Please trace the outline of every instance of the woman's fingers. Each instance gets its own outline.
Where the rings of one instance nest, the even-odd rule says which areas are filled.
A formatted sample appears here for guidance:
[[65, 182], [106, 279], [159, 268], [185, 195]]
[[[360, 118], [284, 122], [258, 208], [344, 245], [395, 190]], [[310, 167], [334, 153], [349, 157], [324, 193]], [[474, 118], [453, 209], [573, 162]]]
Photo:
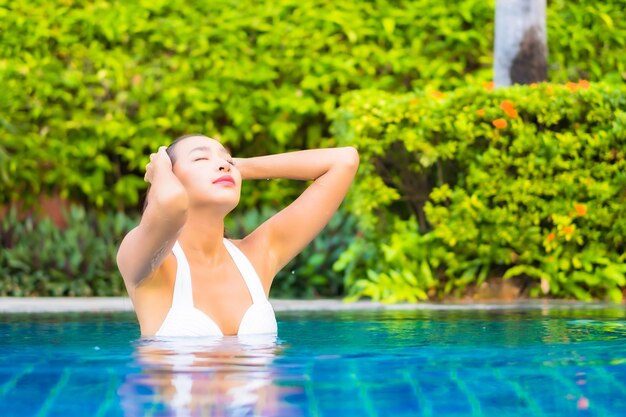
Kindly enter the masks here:
[[151, 167], [151, 163], [147, 163], [145, 168], [146, 170], [144, 177], [144, 181], [149, 182], [151, 182], [152, 172]]
[[167, 169], [171, 170], [172, 169], [172, 165], [171, 160], [169, 156], [166, 151], [167, 147], [163, 146], [161, 146], [158, 151], [157, 156], [157, 160], [156, 158], [155, 164], [159, 163], [159, 166], [163, 166], [163, 169]]
[[152, 182], [154, 175], [155, 171], [162, 169], [170, 169], [171, 171], [172, 165], [169, 156], [166, 151], [167, 147], [161, 146], [156, 153], [151, 153], [149, 158], [150, 162], [145, 166], [146, 171], [144, 177], [144, 181], [148, 182]]

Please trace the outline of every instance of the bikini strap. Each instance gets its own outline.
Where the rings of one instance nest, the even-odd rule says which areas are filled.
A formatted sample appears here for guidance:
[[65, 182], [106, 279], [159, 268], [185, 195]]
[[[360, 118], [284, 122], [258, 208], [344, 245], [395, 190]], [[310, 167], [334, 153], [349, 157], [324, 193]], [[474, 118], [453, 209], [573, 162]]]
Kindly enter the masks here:
[[267, 302], [265, 292], [258, 274], [249, 260], [245, 255], [236, 245], [226, 238], [224, 238], [224, 243], [227, 249], [241, 273], [244, 279], [252, 298], [253, 303], [263, 303]]
[[172, 307], [177, 306], [177, 307], [188, 308], [193, 305], [192, 284], [191, 279], [190, 266], [180, 244], [176, 241], [172, 250], [177, 262], [177, 267], [174, 290], [172, 302]]

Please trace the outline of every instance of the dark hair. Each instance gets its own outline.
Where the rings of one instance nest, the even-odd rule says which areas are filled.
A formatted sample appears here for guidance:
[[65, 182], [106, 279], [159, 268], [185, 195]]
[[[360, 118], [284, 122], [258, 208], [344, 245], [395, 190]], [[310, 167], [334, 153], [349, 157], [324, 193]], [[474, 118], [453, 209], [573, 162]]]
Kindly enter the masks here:
[[[190, 134], [186, 134], [178, 137], [172, 142], [167, 146], [166, 151], [170, 159], [173, 167], [176, 161], [176, 157], [174, 151], [174, 147], [179, 143], [188, 138], [195, 137], [206, 137], [205, 135], [194, 133]], [[146, 191], [144, 197], [143, 207], [141, 211], [142, 215], [144, 213], [148, 203], [148, 197], [151, 186], [150, 182]]]
[[174, 165], [176, 161], [176, 157], [174, 151], [174, 147], [179, 143], [188, 138], [195, 137], [203, 137], [207, 138], [205, 135], [194, 133], [190, 134], [186, 134], [178, 137], [171, 143], [170, 143], [166, 149], [166, 151], [172, 163], [172, 167]]

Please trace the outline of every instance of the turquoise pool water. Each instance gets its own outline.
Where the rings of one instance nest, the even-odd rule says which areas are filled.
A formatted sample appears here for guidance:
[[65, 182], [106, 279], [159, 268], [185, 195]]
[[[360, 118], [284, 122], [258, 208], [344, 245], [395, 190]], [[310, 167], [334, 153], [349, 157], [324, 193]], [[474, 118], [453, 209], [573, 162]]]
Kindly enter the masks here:
[[626, 415], [626, 313], [623, 307], [589, 308], [535, 308], [518, 309], [429, 311], [278, 313], [279, 337], [166, 340], [140, 339], [134, 317], [130, 314], [34, 315], [0, 315], [0, 416], [311, 416], [622, 416]]

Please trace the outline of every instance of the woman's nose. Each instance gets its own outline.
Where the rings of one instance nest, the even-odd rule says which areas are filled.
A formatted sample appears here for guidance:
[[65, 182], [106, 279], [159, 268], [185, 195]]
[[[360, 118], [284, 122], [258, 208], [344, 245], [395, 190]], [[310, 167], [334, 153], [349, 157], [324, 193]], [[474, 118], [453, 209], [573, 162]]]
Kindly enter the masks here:
[[221, 162], [220, 166], [219, 167], [219, 171], [223, 171], [230, 172], [230, 164], [229, 164], [226, 162]]

